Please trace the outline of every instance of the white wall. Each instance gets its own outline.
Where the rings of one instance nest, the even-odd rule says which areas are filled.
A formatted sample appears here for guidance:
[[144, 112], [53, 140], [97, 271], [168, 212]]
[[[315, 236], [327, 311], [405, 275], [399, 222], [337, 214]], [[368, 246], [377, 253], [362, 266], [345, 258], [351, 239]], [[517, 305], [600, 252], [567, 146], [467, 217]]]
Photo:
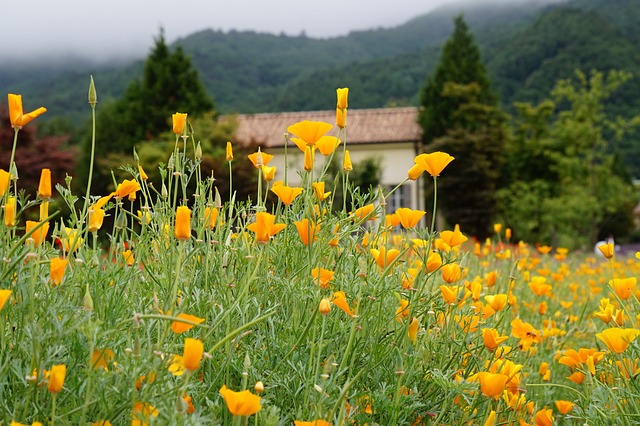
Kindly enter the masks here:
[[[355, 144], [351, 145], [347, 144], [347, 148], [350, 152], [352, 162], [356, 168], [357, 163], [367, 158], [376, 157], [380, 159], [382, 168], [382, 179], [381, 184], [385, 186], [394, 186], [407, 179], [407, 172], [414, 164], [415, 151], [413, 143], [377, 144]], [[296, 186], [301, 184], [300, 173], [304, 173], [304, 155], [293, 143], [287, 147], [288, 166], [287, 179], [290, 186]], [[411, 205], [405, 207], [424, 210], [424, 204], [422, 186], [422, 178], [416, 182], [408, 180], [404, 185], [410, 186], [412, 190]], [[268, 165], [277, 167], [275, 180], [284, 180], [285, 157], [283, 148], [264, 150], [275, 157]], [[316, 180], [322, 171], [325, 159], [320, 153], [316, 151], [314, 176]], [[339, 167], [342, 168], [342, 156], [343, 148], [340, 144], [332, 161], [339, 161]]]

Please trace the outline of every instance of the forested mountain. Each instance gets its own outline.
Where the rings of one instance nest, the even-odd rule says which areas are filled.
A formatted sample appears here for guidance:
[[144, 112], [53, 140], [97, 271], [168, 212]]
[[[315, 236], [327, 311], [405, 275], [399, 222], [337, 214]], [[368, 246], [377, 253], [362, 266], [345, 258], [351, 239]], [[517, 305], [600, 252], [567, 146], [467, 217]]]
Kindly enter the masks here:
[[[415, 93], [436, 61], [439, 47], [453, 29], [452, 18], [463, 11], [472, 30], [485, 34], [491, 40], [491, 34], [498, 33], [502, 36], [531, 21], [550, 0], [537, 0], [515, 5], [488, 6], [484, 3], [470, 6], [446, 7], [413, 19], [403, 25], [393, 28], [351, 32], [348, 36], [325, 39], [314, 39], [303, 36], [295, 37], [248, 32], [203, 30], [176, 41], [192, 58], [207, 89], [222, 112], [245, 112], [325, 108], [327, 104], [316, 101], [302, 106], [287, 101], [287, 84], [299, 85], [306, 77], [316, 81], [324, 69], [329, 75], [342, 75], [340, 82], [345, 81], [345, 72], [359, 74], [368, 84], [364, 87], [371, 95], [370, 100], [364, 91], [359, 94], [363, 106], [382, 106], [395, 99], [400, 99], [404, 102], [413, 102]], [[103, 99], [113, 96], [120, 96], [130, 81], [142, 73], [142, 60], [124, 64], [95, 65], [75, 58], [61, 58], [57, 64], [30, 64], [0, 63], [0, 86], [6, 90], [25, 94], [27, 98], [35, 97], [49, 108], [48, 118], [61, 114], [78, 121], [86, 111], [84, 100], [88, 75], [93, 74]], [[365, 76], [374, 68], [385, 89], [389, 80], [404, 81], [391, 86], [400, 86], [398, 94], [390, 94], [388, 89], [374, 95], [378, 88]], [[406, 71], [410, 76], [399, 78], [384, 75]], [[321, 80], [327, 80], [333, 89], [335, 79], [322, 76]], [[325, 99], [330, 99], [334, 94], [328, 93]]]

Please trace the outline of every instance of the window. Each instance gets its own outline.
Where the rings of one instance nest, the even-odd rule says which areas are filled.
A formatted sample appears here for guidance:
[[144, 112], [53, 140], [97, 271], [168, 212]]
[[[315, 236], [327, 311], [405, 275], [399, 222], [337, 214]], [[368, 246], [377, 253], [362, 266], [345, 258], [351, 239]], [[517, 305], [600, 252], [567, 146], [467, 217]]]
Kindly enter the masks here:
[[[403, 207], [412, 208], [411, 185], [400, 185], [386, 200], [386, 213], [390, 214], [395, 212], [398, 208]], [[393, 189], [395, 185], [391, 186], [387, 186], [385, 189], [387, 193]]]

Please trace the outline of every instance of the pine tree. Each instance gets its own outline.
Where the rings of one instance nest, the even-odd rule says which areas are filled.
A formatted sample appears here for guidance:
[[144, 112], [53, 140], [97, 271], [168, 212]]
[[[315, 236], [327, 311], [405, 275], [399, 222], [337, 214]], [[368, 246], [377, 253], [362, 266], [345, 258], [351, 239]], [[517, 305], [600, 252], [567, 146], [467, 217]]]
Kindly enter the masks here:
[[449, 225], [459, 223], [463, 231], [480, 238], [488, 237], [496, 210], [495, 195], [500, 179], [504, 144], [507, 137], [506, 125], [507, 117], [497, 105], [497, 98], [492, 89], [477, 46], [462, 16], [454, 19], [456, 29], [446, 43], [436, 72], [427, 82], [421, 94], [422, 109], [418, 118], [423, 130], [423, 143], [427, 152], [445, 151], [457, 159], [448, 166], [446, 178], [439, 180], [438, 198], [440, 207]]

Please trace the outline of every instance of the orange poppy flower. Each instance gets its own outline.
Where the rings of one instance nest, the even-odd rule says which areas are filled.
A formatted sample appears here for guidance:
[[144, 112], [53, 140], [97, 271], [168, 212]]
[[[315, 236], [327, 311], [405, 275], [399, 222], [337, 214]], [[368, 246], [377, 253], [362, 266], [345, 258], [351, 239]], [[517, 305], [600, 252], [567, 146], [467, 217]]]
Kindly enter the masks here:
[[306, 218], [305, 218], [300, 221], [295, 221], [294, 223], [296, 227], [301, 240], [304, 245], [308, 246], [312, 244], [316, 239], [317, 234], [320, 230], [320, 225], [314, 224]]
[[48, 383], [47, 387], [49, 392], [54, 393], [58, 393], [62, 390], [64, 383], [66, 375], [66, 365], [62, 364], [52, 366], [51, 370], [45, 372], [45, 378], [47, 379]]
[[[38, 228], [31, 234], [30, 239], [32, 239], [36, 246], [40, 246], [46, 238], [48, 231], [49, 227], [49, 223], [45, 222], [43, 225]], [[30, 232], [40, 224], [40, 222], [32, 221], [26, 221], [26, 233]]]
[[312, 171], [314, 167], [314, 152], [315, 150], [310, 146], [306, 146], [305, 150], [304, 151], [304, 170], [308, 172]]
[[439, 269], [442, 265], [442, 259], [439, 253], [435, 252], [432, 252], [429, 256], [427, 260], [426, 267], [428, 272], [434, 272]]
[[205, 226], [209, 229], [213, 229], [216, 225], [219, 214], [219, 212], [218, 208], [212, 207], [206, 207], [204, 213]]
[[348, 172], [353, 170], [353, 166], [351, 161], [350, 154], [349, 150], [345, 150], [343, 162], [343, 171]]
[[414, 227], [418, 224], [420, 220], [427, 212], [420, 210], [414, 210], [407, 208], [400, 208], [396, 210], [396, 212], [400, 219], [400, 222], [403, 227], [409, 229]]
[[274, 156], [261, 151], [259, 147], [258, 152], [248, 155], [249, 160], [251, 161], [255, 168], [259, 168], [268, 164], [274, 157]]
[[201, 324], [206, 319], [191, 315], [182, 313], [176, 316], [179, 318], [188, 321], [195, 324], [191, 324], [186, 322], [178, 321], [172, 321], [171, 329], [174, 333], [179, 334], [189, 330], [195, 326], [193, 325], [197, 324]]
[[247, 226], [247, 229], [255, 234], [256, 241], [260, 243], [265, 243], [269, 242], [270, 238], [285, 228], [287, 224], [275, 223], [275, 216], [266, 212], [258, 212], [256, 215], [256, 222], [253, 223]]
[[324, 298], [320, 301], [318, 309], [319, 311], [322, 315], [327, 315], [331, 310], [331, 300], [327, 298]]
[[321, 288], [327, 288], [329, 284], [333, 279], [335, 273], [334, 272], [320, 267], [316, 267], [311, 271], [311, 275], [314, 283], [318, 283]]
[[133, 253], [131, 250], [127, 250], [123, 252], [122, 253], [123, 257], [127, 266], [133, 266], [133, 265], [135, 262], [135, 258]]
[[338, 88], [337, 90], [336, 88], [337, 100], [337, 108], [340, 109], [344, 110], [344, 109], [348, 108], [348, 98], [349, 88]]
[[294, 124], [288, 127], [287, 132], [296, 136], [307, 144], [307, 146], [314, 146], [318, 140], [328, 132], [333, 127], [330, 123], [307, 121], [306, 120]]
[[419, 328], [419, 321], [418, 319], [414, 317], [409, 325], [407, 333], [409, 338], [414, 345], [416, 344], [417, 340], [417, 336]]
[[50, 281], [56, 286], [62, 282], [67, 264], [68, 264], [68, 259], [62, 259], [57, 257], [50, 260]]
[[261, 410], [261, 398], [258, 396], [253, 394], [248, 390], [237, 392], [228, 389], [225, 384], [219, 391], [223, 397], [229, 411], [235, 416], [250, 416]]
[[41, 107], [33, 111], [26, 114], [23, 113], [22, 97], [21, 95], [13, 94], [8, 94], [8, 100], [10, 120], [11, 124], [13, 128], [21, 128], [40, 115], [41, 115], [47, 111], [47, 108]]
[[3, 196], [7, 190], [8, 189], [11, 178], [11, 174], [2, 169], [0, 169], [0, 196]]
[[400, 306], [397, 308], [395, 317], [396, 321], [401, 322], [405, 317], [406, 319], [409, 315], [409, 311], [408, 307], [409, 303], [407, 299], [401, 299], [400, 302]]
[[320, 152], [323, 156], [327, 156], [331, 155], [340, 144], [341, 140], [334, 136], [324, 136], [317, 140], [316, 145], [315, 145]]
[[556, 400], [555, 403], [556, 407], [561, 414], [565, 415], [569, 413], [573, 408], [575, 404], [573, 402], [564, 400]]
[[408, 171], [407, 173], [408, 179], [415, 181], [416, 180], [425, 172], [424, 168], [418, 164], [414, 164]]
[[12, 227], [15, 225], [16, 213], [16, 197], [8, 197], [6, 204], [4, 206], [4, 224], [8, 227]]
[[553, 417], [553, 413], [552, 409], [544, 409], [544, 408], [540, 410], [535, 414], [535, 422], [536, 426], [551, 426], [553, 423], [554, 418]]
[[347, 110], [345, 109], [341, 109], [337, 108], [336, 111], [336, 124], [340, 129], [344, 129], [346, 126], [346, 122]]
[[39, 183], [38, 192], [38, 196], [43, 199], [51, 198], [52, 194], [51, 183], [51, 170], [47, 168], [43, 168], [41, 171], [41, 175]]
[[494, 295], [487, 295], [483, 297], [487, 303], [493, 310], [497, 312], [502, 310], [506, 306], [507, 302], [507, 294], [498, 294]]
[[375, 207], [373, 204], [369, 204], [354, 210], [356, 211], [352, 214], [356, 217], [361, 220], [375, 220], [376, 218], [374, 214], [372, 214], [374, 211]]
[[457, 281], [462, 277], [461, 269], [459, 265], [455, 263], [449, 263], [451, 264], [446, 264], [441, 267], [442, 275], [443, 280], [449, 284]]
[[454, 157], [446, 153], [442, 152], [434, 152], [427, 154], [421, 154], [415, 157], [414, 162], [420, 166], [426, 171], [433, 177], [437, 177], [450, 162], [454, 160]]
[[176, 212], [174, 228], [174, 234], [175, 238], [181, 241], [185, 241], [190, 239], [191, 235], [191, 211], [188, 207], [184, 206], [179, 206]]
[[342, 310], [351, 317], [355, 317], [355, 315], [349, 306], [346, 299], [346, 295], [344, 291], [338, 291], [334, 293], [332, 300], [333, 304]]
[[189, 371], [194, 371], [198, 369], [204, 353], [204, 346], [202, 341], [198, 339], [186, 338], [184, 344], [183, 357], [182, 355], [184, 368]]
[[324, 420], [304, 421], [295, 420], [294, 422], [294, 426], [331, 426], [331, 423], [328, 422]]
[[112, 350], [104, 348], [100, 349], [97, 348], [93, 350], [92, 357], [92, 366], [93, 370], [101, 368], [108, 372], [108, 365], [112, 362], [114, 358], [114, 354]]
[[179, 135], [177, 136], [183, 135], [187, 117], [188, 113], [179, 113], [177, 112], [172, 115], [172, 127], [174, 134]]
[[262, 176], [265, 181], [270, 182], [275, 178], [276, 168], [275, 166], [262, 166], [261, 171], [262, 169]]
[[387, 251], [385, 247], [381, 247], [378, 249], [370, 249], [370, 252], [373, 257], [378, 265], [381, 269], [385, 269], [389, 265], [397, 258], [400, 253], [400, 251], [396, 249], [391, 249]]
[[325, 182], [313, 182], [312, 184], [314, 192], [315, 195], [318, 201], [323, 201], [327, 199], [331, 194], [333, 192], [325, 192]]
[[619, 298], [625, 300], [629, 298], [633, 293], [635, 289], [637, 282], [637, 277], [632, 277], [630, 278], [615, 278], [609, 281], [609, 285], [616, 293]]
[[230, 141], [228, 141], [226, 145], [225, 157], [226, 161], [232, 161], [234, 158], [233, 154], [233, 150], [232, 145]]
[[118, 185], [116, 191], [110, 194], [118, 198], [123, 198], [127, 197], [131, 194], [141, 189], [140, 185], [135, 179], [127, 180], [126, 179]]
[[498, 346], [509, 338], [509, 336], [501, 336], [497, 330], [487, 328], [483, 328], [482, 333], [484, 344], [487, 349], [493, 352]]
[[615, 251], [615, 247], [613, 243], [606, 243], [597, 246], [599, 250], [605, 258], [610, 259], [614, 257]]
[[8, 300], [12, 292], [12, 290], [2, 289], [0, 291], [0, 310], [2, 309]]
[[282, 203], [288, 206], [303, 192], [303, 188], [297, 187], [291, 187], [284, 185], [274, 185], [270, 190], [275, 193], [278, 197]]
[[622, 329], [618, 328], [609, 328], [600, 333], [596, 333], [596, 337], [604, 343], [605, 343], [608, 348], [615, 353], [621, 353], [625, 351], [633, 340], [640, 334], [640, 330], [631, 328]]
[[453, 248], [463, 243], [468, 239], [465, 235], [461, 233], [460, 228], [458, 224], [456, 224], [453, 231], [441, 231], [440, 234], [441, 239], [449, 246]]
[[495, 374], [487, 372], [479, 372], [478, 375], [478, 379], [480, 383], [481, 387], [481, 391], [483, 395], [496, 399], [502, 394], [506, 387], [509, 377], [506, 375], [499, 373]]

